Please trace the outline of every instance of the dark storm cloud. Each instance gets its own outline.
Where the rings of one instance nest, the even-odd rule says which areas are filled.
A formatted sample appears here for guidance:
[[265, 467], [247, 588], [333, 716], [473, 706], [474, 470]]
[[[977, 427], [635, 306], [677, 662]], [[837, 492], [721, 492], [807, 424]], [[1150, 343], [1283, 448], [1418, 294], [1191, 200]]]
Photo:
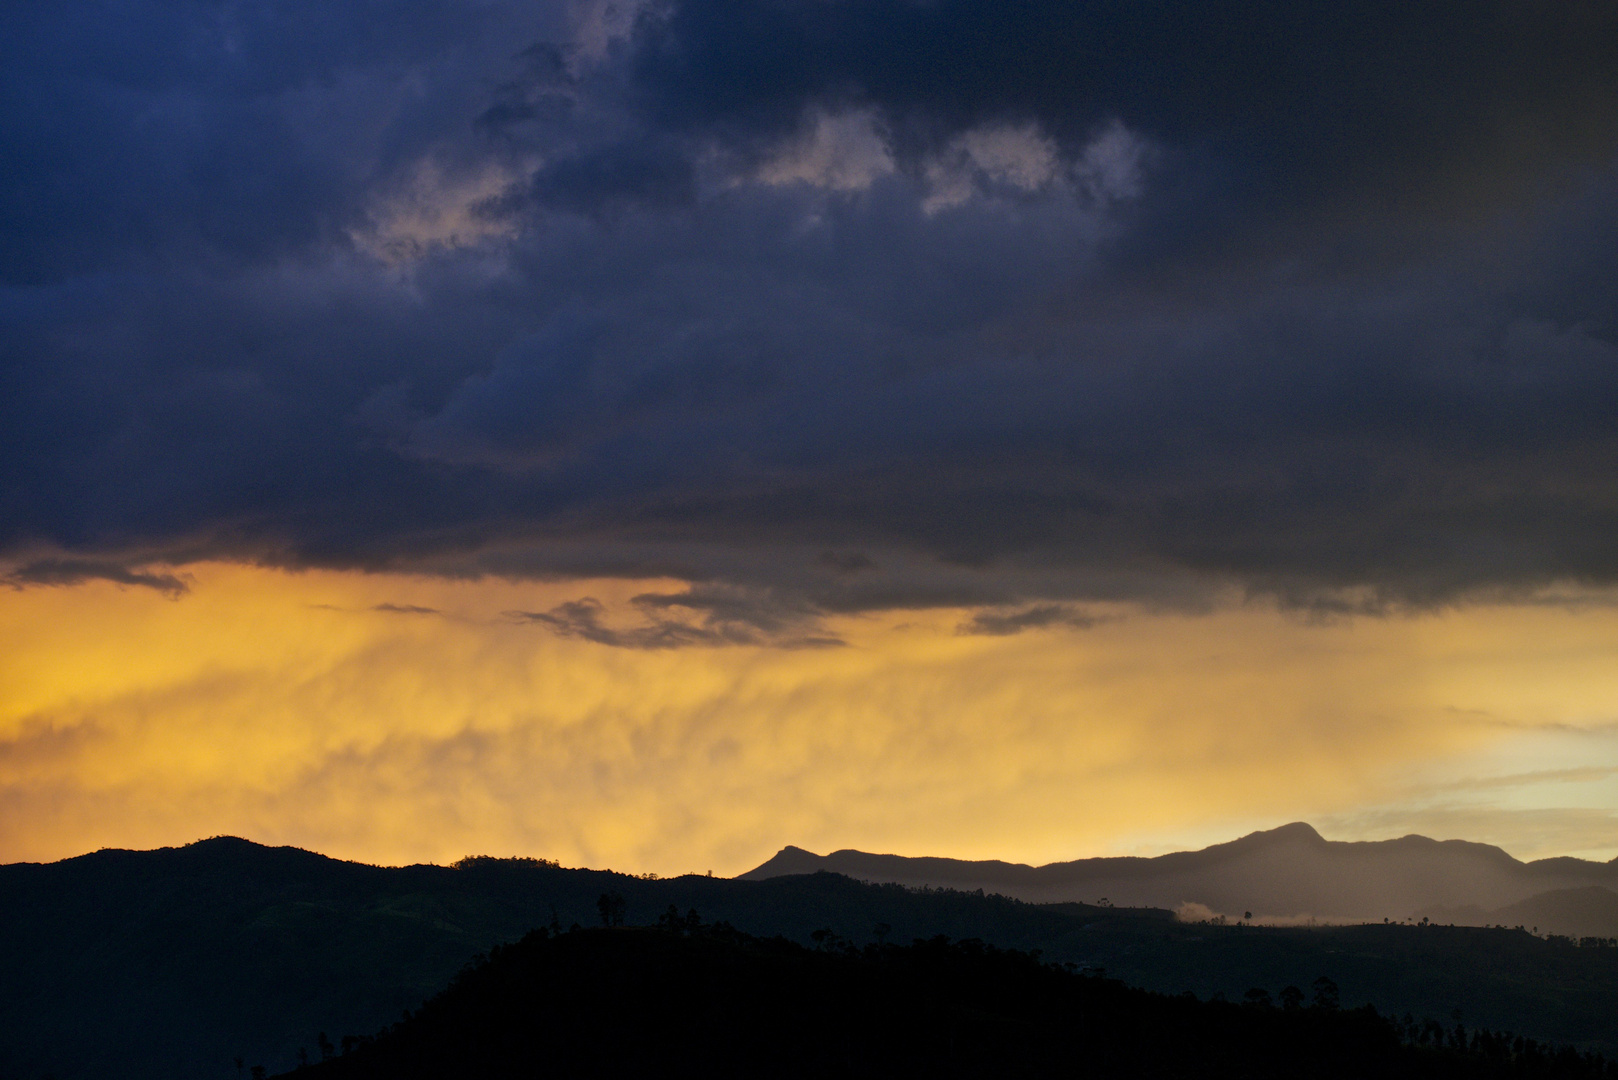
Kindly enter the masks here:
[[384, 613], [420, 615], [437, 615], [442, 613], [439, 609], [416, 605], [399, 605], [389, 602], [373, 605], [372, 611]]
[[1097, 624], [1099, 618], [1063, 605], [1043, 604], [1009, 612], [981, 611], [959, 627], [957, 632], [964, 635], [1009, 636], [1033, 629], [1062, 626], [1078, 629], [1087, 629]]
[[857, 552], [840, 552], [826, 551], [817, 556], [817, 562], [841, 574], [854, 574], [864, 570], [874, 569], [877, 565], [865, 554]]
[[1618, 78], [1611, 59], [1618, 42], [1618, 13], [1597, 0], [1560, 4], [1514, 2], [1488, 8], [1369, 0], [1353, 3], [1206, 3], [1183, 0], [985, 4], [973, 0], [767, 3], [721, 0], [676, 6], [669, 18], [651, 23], [636, 65], [643, 107], [668, 127], [733, 140], [778, 134], [796, 122], [806, 101], [872, 104], [888, 115], [899, 154], [914, 160], [969, 126], [996, 121], [1035, 121], [1066, 146], [1078, 146], [1110, 119], [1119, 119], [1168, 148], [1179, 183], [1162, 208], [1161, 227], [1137, 239], [1148, 258], [1178, 248], [1247, 241], [1259, 222], [1314, 231], [1321, 213], [1350, 213], [1401, 229], [1414, 206], [1440, 218], [1472, 217], [1478, 201], [1534, 182], [1549, 161], [1607, 161], [1618, 103]]
[[3, 111], [7, 182], [0, 191], [0, 274], [6, 282], [40, 283], [76, 273], [93, 273], [138, 256], [255, 259], [295, 258], [340, 230], [379, 168], [435, 138], [460, 137], [465, 109], [485, 103], [492, 80], [473, 77], [474, 49], [509, 46], [509, 35], [544, 32], [547, 21], [525, 13], [523, 5], [472, 4], [451, 0], [339, 3], [293, 0], [270, 3], [77, 0], [64, 4], [26, 1], [8, 6], [0, 58], [5, 64]]
[[657, 650], [699, 646], [767, 645], [778, 648], [828, 648], [845, 644], [839, 639], [816, 630], [817, 611], [800, 601], [784, 601], [753, 591], [730, 588], [696, 588], [683, 593], [638, 595], [632, 602], [644, 617], [643, 624], [615, 629], [603, 624], [607, 609], [592, 596], [565, 602], [545, 612], [510, 611], [505, 614], [510, 618], [547, 627], [559, 636], [579, 638], [607, 646], [645, 650]]
[[37, 585], [76, 585], [87, 581], [98, 580], [152, 589], [175, 599], [189, 591], [188, 584], [176, 575], [133, 569], [119, 563], [100, 560], [72, 559], [42, 559], [19, 567], [5, 576], [4, 581], [15, 588]]
[[1230, 585], [1326, 615], [1618, 579], [1618, 64], [1618, 10], [1607, 4], [1330, 4], [715, 2], [658, 5], [90, 3], [17, 4], [0, 39], [0, 233], [0, 552], [16, 567], [206, 558], [468, 574], [677, 577], [692, 590], [641, 597], [642, 626], [613, 629], [589, 605], [529, 615], [555, 632], [626, 646], [813, 641], [819, 614], [912, 604], [987, 605], [973, 632], [1010, 632], [1089, 597], [1185, 605]]

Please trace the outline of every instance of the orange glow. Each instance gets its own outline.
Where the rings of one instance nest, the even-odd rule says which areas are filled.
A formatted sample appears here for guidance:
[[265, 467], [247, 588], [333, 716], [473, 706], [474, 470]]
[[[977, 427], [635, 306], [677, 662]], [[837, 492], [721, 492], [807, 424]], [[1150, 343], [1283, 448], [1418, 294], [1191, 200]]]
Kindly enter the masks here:
[[[225, 832], [375, 862], [448, 861], [469, 853], [528, 854], [633, 871], [739, 873], [786, 844], [1039, 861], [1201, 844], [1296, 818], [1335, 821], [1334, 838], [1397, 833], [1463, 810], [1469, 839], [1502, 840], [1517, 854], [1617, 854], [1618, 762], [1618, 611], [1605, 607], [1504, 606], [1312, 626], [1254, 605], [1194, 617], [1125, 609], [1090, 630], [1041, 630], [1008, 637], [960, 636], [963, 611], [898, 612], [833, 622], [847, 648], [791, 650], [747, 646], [634, 652], [561, 637], [501, 615], [592, 595], [617, 613], [634, 594], [678, 583], [467, 581], [210, 565], [191, 567], [192, 592], [179, 599], [105, 583], [0, 593], [0, 861], [55, 859], [103, 846], [153, 847]], [[1554, 850], [1529, 850], [1513, 815], [1566, 813]]]

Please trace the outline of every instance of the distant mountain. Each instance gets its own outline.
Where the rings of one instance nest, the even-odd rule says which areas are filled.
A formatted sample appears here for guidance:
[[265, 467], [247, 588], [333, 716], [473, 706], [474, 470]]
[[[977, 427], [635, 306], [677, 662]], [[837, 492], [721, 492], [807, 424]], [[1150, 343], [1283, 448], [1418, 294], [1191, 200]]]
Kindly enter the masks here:
[[1435, 923], [1468, 926], [1520, 926], [1541, 932], [1575, 937], [1618, 938], [1618, 892], [1602, 886], [1586, 886], [1580, 888], [1553, 890], [1496, 910], [1486, 910], [1476, 905], [1431, 908], [1417, 913]]
[[1378, 842], [1328, 842], [1310, 825], [1299, 822], [1200, 850], [1147, 858], [1094, 858], [1034, 867], [1003, 862], [904, 857], [842, 850], [823, 857], [791, 846], [740, 878], [754, 880], [826, 870], [866, 881], [994, 892], [1036, 903], [1077, 901], [1171, 908], [1194, 903], [1234, 917], [1250, 911], [1258, 917], [1396, 921], [1435, 907], [1502, 908], [1544, 892], [1598, 885], [1618, 888], [1618, 859], [1605, 864], [1563, 857], [1524, 863], [1493, 846], [1456, 840], [1438, 841], [1416, 835]]

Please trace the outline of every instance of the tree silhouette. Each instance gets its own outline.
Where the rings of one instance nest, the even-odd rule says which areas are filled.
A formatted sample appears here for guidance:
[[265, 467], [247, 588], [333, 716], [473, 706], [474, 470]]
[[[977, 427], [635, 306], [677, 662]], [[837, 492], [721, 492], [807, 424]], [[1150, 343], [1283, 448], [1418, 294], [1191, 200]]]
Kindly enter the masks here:
[[1314, 1007], [1329, 1011], [1336, 1010], [1339, 1006], [1339, 993], [1338, 988], [1334, 981], [1323, 975], [1315, 980], [1312, 985], [1314, 992], [1312, 1003]]
[[702, 925], [700, 917], [695, 908], [690, 908], [685, 916], [680, 915], [677, 905], [671, 903], [664, 914], [659, 917], [658, 924], [660, 928], [678, 933], [696, 932]]
[[1290, 1012], [1300, 1008], [1304, 999], [1303, 991], [1294, 985], [1288, 985], [1280, 991], [1279, 997], [1283, 1007]]
[[626, 908], [626, 902], [623, 896], [615, 892], [601, 894], [597, 902], [597, 906], [603, 925], [608, 927], [623, 926]]

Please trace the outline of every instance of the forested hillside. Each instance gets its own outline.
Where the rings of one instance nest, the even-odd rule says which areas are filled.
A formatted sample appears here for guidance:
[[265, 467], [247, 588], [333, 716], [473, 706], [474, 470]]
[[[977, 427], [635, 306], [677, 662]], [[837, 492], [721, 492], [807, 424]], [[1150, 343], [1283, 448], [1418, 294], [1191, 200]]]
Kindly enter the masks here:
[[1148, 993], [1117, 982], [1040, 963], [1037, 957], [969, 942], [934, 941], [856, 947], [823, 934], [814, 949], [702, 925], [696, 915], [671, 909], [656, 929], [600, 929], [553, 935], [541, 930], [463, 973], [451, 988], [389, 1031], [293, 1075], [314, 1080], [494, 1080], [541, 1075], [722, 1077], [1040, 1076], [1219, 1080], [1277, 1078], [1612, 1078], [1618, 1071], [1597, 1056], [1544, 1047], [1515, 1035], [1385, 1017], [1368, 1008], [1342, 1011], [1332, 981], [1318, 978], [1308, 999], [1298, 987], [1285, 987], [1279, 1004], [1257, 990], [1238, 1004]]
[[441, 990], [471, 958], [541, 927], [554, 931], [602, 925], [601, 897], [612, 899], [611, 919], [633, 926], [655, 923], [671, 904], [748, 933], [809, 944], [823, 930], [860, 945], [974, 937], [1002, 948], [1040, 950], [1046, 960], [1106, 971], [1135, 987], [1240, 1000], [1250, 987], [1278, 993], [1324, 976], [1336, 982], [1345, 1008], [1371, 1003], [1386, 1013], [1490, 1027], [1611, 1052], [1618, 1047], [1618, 948], [1586, 947], [1505, 929], [1373, 925], [1310, 929], [1181, 923], [1165, 911], [1075, 904], [1039, 905], [972, 892], [869, 885], [827, 873], [749, 881], [693, 876], [663, 879], [561, 867], [537, 860], [471, 859], [454, 866], [377, 867], [339, 861], [308, 852], [221, 838], [181, 848], [145, 852], [107, 851], [57, 863], [0, 866], [0, 1056], [2, 1080], [118, 1076], [132, 1080], [234, 1080], [236, 1059], [274, 1071], [295, 1065], [299, 1049], [318, 1059], [320, 1032], [334, 1044], [376, 1032]]

